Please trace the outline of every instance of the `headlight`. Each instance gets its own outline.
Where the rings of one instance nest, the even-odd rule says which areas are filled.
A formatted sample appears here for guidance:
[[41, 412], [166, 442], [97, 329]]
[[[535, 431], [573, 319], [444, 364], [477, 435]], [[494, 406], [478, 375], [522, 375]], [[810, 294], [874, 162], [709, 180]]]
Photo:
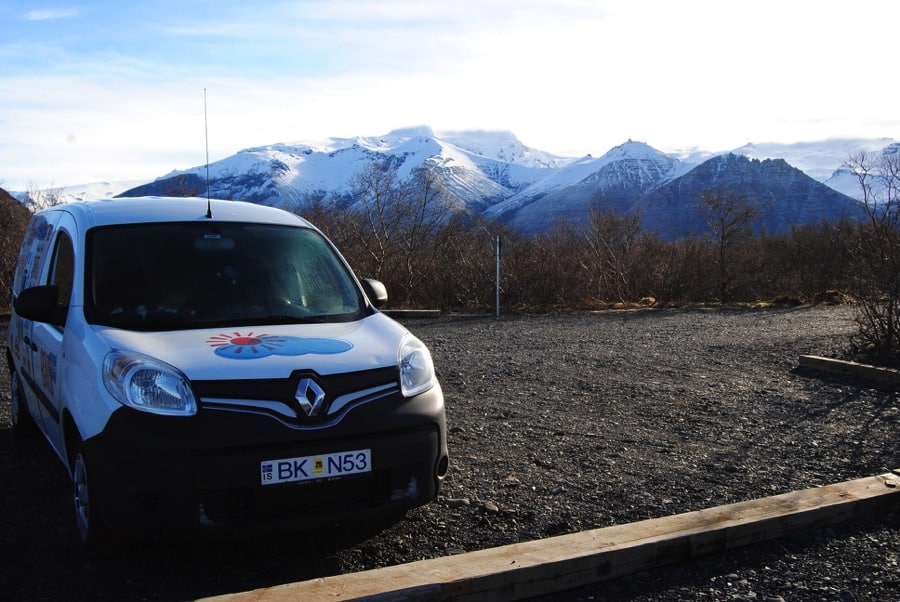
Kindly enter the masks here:
[[177, 416], [189, 416], [197, 413], [197, 403], [186, 377], [174, 367], [153, 358], [139, 354], [115, 351], [109, 354], [104, 361], [103, 381], [109, 393], [122, 404], [140, 410], [158, 414]]
[[434, 386], [435, 382], [434, 367], [430, 353], [425, 345], [418, 339], [408, 334], [401, 343], [399, 354], [399, 360], [401, 391], [404, 396], [409, 397], [425, 392]]

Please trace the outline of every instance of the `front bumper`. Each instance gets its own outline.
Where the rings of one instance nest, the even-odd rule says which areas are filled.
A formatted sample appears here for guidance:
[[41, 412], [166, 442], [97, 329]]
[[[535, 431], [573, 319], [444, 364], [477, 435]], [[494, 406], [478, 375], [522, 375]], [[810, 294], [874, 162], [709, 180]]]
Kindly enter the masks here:
[[[329, 521], [334, 523], [367, 518], [397, 516], [411, 508], [428, 503], [436, 497], [449, 463], [442, 393], [439, 386], [410, 400], [397, 396], [353, 409], [337, 424], [327, 428], [303, 429], [288, 426], [269, 416], [234, 411], [204, 410], [189, 418], [158, 416], [124, 408], [114, 413], [104, 432], [84, 442], [91, 481], [91, 499], [103, 520], [114, 530], [140, 538], [157, 538], [225, 530], [258, 531], [279, 527], [320, 527]], [[265, 461], [360, 450], [371, 449], [371, 471], [337, 478], [262, 486], [259, 466]]]

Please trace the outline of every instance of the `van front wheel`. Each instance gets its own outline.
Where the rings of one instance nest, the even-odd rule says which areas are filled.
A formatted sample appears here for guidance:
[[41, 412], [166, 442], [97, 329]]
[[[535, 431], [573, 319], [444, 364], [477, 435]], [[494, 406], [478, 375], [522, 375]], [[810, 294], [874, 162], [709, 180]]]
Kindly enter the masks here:
[[83, 449], [78, 449], [73, 464], [72, 475], [74, 508], [76, 524], [82, 544], [89, 555], [105, 555], [112, 550], [115, 539], [112, 533], [103, 521], [97, 509], [96, 501], [92, 496], [97, 496], [96, 488], [92, 488], [88, 466]]

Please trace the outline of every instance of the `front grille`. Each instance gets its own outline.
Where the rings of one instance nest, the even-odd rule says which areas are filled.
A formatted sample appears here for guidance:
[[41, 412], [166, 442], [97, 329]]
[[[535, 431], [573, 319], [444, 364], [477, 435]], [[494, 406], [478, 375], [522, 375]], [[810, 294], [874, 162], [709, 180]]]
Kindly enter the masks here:
[[[344, 412], [357, 405], [396, 394], [400, 391], [397, 367], [390, 367], [365, 371], [322, 376], [310, 371], [296, 371], [285, 379], [257, 379], [192, 381], [193, 388], [202, 408], [268, 414], [290, 423], [313, 426], [331, 423]], [[311, 378], [323, 389], [325, 396], [322, 412], [317, 416], [308, 416], [296, 398], [298, 384], [302, 378]]]

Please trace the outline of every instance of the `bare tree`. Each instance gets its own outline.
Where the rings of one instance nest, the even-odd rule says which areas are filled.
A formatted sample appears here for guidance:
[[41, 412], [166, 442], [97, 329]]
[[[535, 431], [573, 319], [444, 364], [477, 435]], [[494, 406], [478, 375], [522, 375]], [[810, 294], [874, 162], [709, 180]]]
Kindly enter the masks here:
[[701, 193], [698, 203], [698, 209], [711, 231], [717, 251], [717, 261], [718, 289], [721, 301], [730, 300], [736, 276], [735, 263], [736, 251], [740, 244], [752, 238], [752, 222], [757, 218], [759, 211], [758, 207], [749, 202], [745, 198], [730, 192], [710, 191]]
[[643, 233], [639, 214], [619, 215], [609, 208], [603, 209], [598, 202], [593, 204], [590, 211], [589, 224], [584, 234], [589, 265], [593, 267], [598, 294], [602, 297], [623, 301], [636, 300], [639, 295], [636, 289], [636, 268], [640, 258], [638, 249]]
[[[451, 214], [441, 230], [440, 266], [433, 269], [446, 277], [441, 278], [429, 288], [438, 292], [438, 306], [471, 309], [485, 309], [491, 307], [495, 300], [495, 236], [501, 236], [504, 242], [504, 256], [508, 255], [509, 248], [515, 253], [515, 245], [510, 243], [515, 237], [508, 227], [488, 221], [480, 216], [471, 216], [458, 211]], [[510, 271], [504, 263], [504, 276]]]
[[710, 246], [695, 238], [689, 237], [673, 242], [663, 242], [657, 239], [653, 241], [653, 248], [648, 251], [656, 260], [655, 291], [657, 302], [662, 304], [707, 301], [712, 296], [714, 288], [710, 280], [710, 271], [708, 267], [712, 262], [711, 255], [713, 251]]
[[447, 243], [447, 236], [441, 236], [442, 228], [451, 213], [451, 206], [449, 196], [439, 176], [431, 169], [423, 168], [414, 171], [405, 186], [406, 193], [397, 198], [402, 202], [393, 209], [398, 212], [400, 220], [399, 243], [401, 247], [402, 265], [399, 272], [403, 275], [404, 305], [411, 305], [415, 290], [430, 278], [436, 277], [437, 272], [444, 272], [438, 265]]
[[350, 220], [348, 224], [356, 241], [365, 254], [367, 273], [376, 278], [382, 279], [385, 268], [397, 249], [393, 240], [399, 229], [401, 216], [394, 208], [402, 204], [401, 199], [404, 192], [399, 180], [396, 167], [386, 162], [375, 162], [354, 175], [350, 181], [351, 193], [354, 200], [353, 209], [360, 219]]
[[564, 219], [554, 222], [548, 232], [530, 237], [504, 236], [503, 241], [504, 304], [508, 305], [531, 308], [558, 309], [566, 307], [578, 307], [585, 303], [594, 291], [589, 281], [589, 269], [585, 262], [584, 244], [580, 228]]
[[900, 150], [890, 148], [877, 155], [860, 153], [850, 158], [849, 166], [858, 179], [863, 196], [863, 205], [867, 218], [854, 247], [857, 264], [858, 327], [858, 345], [880, 362], [896, 363], [900, 350]]
[[[858, 234], [858, 223], [846, 217], [836, 222], [821, 222], [817, 224], [793, 225], [789, 234], [777, 238], [785, 245], [780, 254], [772, 253], [772, 248], [768, 249], [770, 256], [767, 260], [768, 272], [780, 268], [783, 278], [783, 290], [791, 289], [801, 300], [810, 301], [826, 297], [829, 290], [835, 292], [840, 289], [848, 290], [847, 284], [852, 273], [852, 257], [848, 250], [848, 241], [854, 240]], [[771, 275], [766, 274], [770, 280], [775, 280]], [[773, 245], [770, 239], [769, 246]]]
[[43, 189], [38, 188], [33, 185], [29, 185], [26, 190], [24, 202], [29, 209], [36, 211], [62, 203], [61, 190], [53, 186]]
[[302, 196], [301, 200], [291, 203], [288, 209], [306, 219], [323, 232], [336, 246], [352, 266], [362, 265], [357, 237], [353, 233], [360, 228], [357, 224], [351, 226], [350, 221], [359, 217], [354, 216], [348, 208], [328, 199], [325, 192], [310, 192]]
[[446, 246], [443, 226], [453, 211], [451, 200], [438, 173], [427, 168], [415, 169], [406, 181], [399, 179], [397, 165], [387, 162], [378, 162], [372, 164], [353, 176], [350, 183], [352, 193], [351, 216], [341, 223], [350, 231], [352, 245], [359, 250], [360, 267], [370, 275], [382, 280], [394, 290], [399, 290], [400, 303], [407, 306], [413, 303], [415, 291], [430, 279], [436, 278], [440, 256]]

